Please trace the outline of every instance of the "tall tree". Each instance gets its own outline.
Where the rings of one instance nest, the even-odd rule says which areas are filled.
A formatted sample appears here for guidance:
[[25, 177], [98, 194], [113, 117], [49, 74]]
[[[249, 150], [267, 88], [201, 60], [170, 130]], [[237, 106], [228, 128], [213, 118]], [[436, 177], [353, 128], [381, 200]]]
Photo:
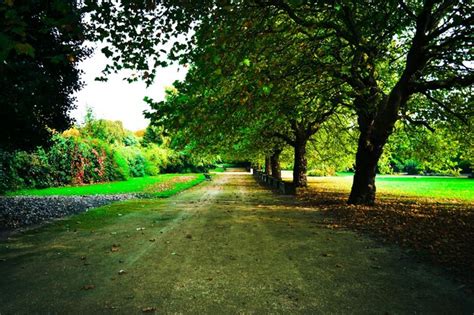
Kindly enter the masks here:
[[[359, 137], [354, 180], [349, 202], [355, 204], [373, 204], [375, 200], [375, 179], [377, 164], [396, 122], [402, 117], [416, 118], [416, 107], [412, 107], [410, 100], [414, 95], [422, 95], [436, 108], [441, 103], [433, 91], [459, 89], [472, 85], [474, 79], [470, 51], [473, 41], [473, 7], [471, 1], [436, 0], [340, 1], [308, 1], [257, 0], [229, 2], [164, 2], [152, 8], [143, 6], [136, 11], [136, 2], [123, 1], [120, 8], [103, 7], [97, 19], [117, 25], [113, 32], [106, 32], [101, 38], [108, 38], [117, 48], [109, 53], [115, 62], [114, 68], [133, 65], [142, 70], [142, 76], [148, 80], [155, 73], [147, 71], [147, 60], [140, 51], [151, 52], [156, 64], [162, 64], [162, 55], [154, 49], [158, 43], [169, 42], [173, 37], [185, 34], [191, 39], [184, 43], [176, 41], [167, 55], [183, 62], [194, 61], [196, 54], [201, 54], [203, 47], [223, 48], [231, 53], [212, 54], [228, 64], [240, 63], [248, 52], [266, 51], [267, 55], [287, 54], [287, 64], [295, 66], [294, 70], [301, 75], [312, 77], [306, 87], [321, 98], [310, 107], [332, 100], [338, 102], [346, 98], [351, 98], [351, 107], [358, 116]], [[266, 50], [256, 46], [261, 38], [269, 38], [276, 44], [283, 38], [288, 45], [270, 44]], [[333, 97], [326, 97], [320, 81], [333, 83]], [[148, 22], [139, 32], [126, 30], [130, 21], [136, 25], [144, 20]], [[303, 139], [303, 131], [307, 129], [296, 124], [295, 135]], [[300, 144], [306, 141], [295, 138], [288, 140]], [[120, 40], [129, 35], [136, 41]], [[306, 57], [304, 63], [299, 62], [301, 55]], [[294, 171], [300, 174], [304, 167]], [[257, 58], [249, 58], [252, 63]], [[281, 79], [272, 82], [285, 82]], [[120, 57], [122, 51], [128, 52]]]
[[84, 30], [81, 21], [82, 14], [77, 5], [77, 1], [66, 1], [62, 0], [44, 1], [1, 1], [0, 7], [0, 116], [2, 120], [0, 131], [0, 146], [9, 149], [30, 149], [48, 141], [52, 130], [66, 130], [72, 122], [68, 112], [75, 107], [73, 93], [81, 88], [80, 73], [76, 64], [87, 55], [87, 50], [83, 48]]
[[349, 202], [353, 204], [373, 204], [375, 200], [375, 179], [377, 164], [395, 124], [403, 114], [410, 111], [410, 98], [417, 94], [423, 94], [432, 102], [433, 106], [439, 106], [440, 102], [433, 97], [433, 91], [448, 89], [460, 89], [473, 85], [474, 77], [471, 57], [469, 50], [473, 43], [474, 10], [471, 1], [432, 0], [416, 1], [385, 1], [381, 2], [363, 1], [336, 1], [319, 7], [323, 13], [315, 16], [310, 15], [311, 10], [308, 5], [297, 4], [292, 6], [281, 0], [266, 2], [262, 0], [261, 5], [274, 5], [283, 11], [298, 24], [311, 34], [318, 34], [320, 29], [332, 30], [338, 44], [334, 51], [334, 68], [338, 71], [331, 74], [341, 78], [352, 88], [353, 107], [357, 114], [360, 133], [356, 158], [355, 174]]

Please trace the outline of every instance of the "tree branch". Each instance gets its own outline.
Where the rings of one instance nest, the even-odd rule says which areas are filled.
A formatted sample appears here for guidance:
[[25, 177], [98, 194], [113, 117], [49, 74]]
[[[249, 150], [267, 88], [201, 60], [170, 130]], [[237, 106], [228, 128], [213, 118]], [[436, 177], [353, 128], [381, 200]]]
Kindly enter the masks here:
[[409, 122], [414, 125], [419, 125], [423, 126], [429, 130], [434, 133], [436, 130], [432, 127], [425, 121], [419, 120], [414, 120], [410, 117], [407, 115], [405, 115], [401, 117], [405, 119]]
[[273, 135], [273, 136], [281, 139], [290, 145], [290, 146], [295, 147], [296, 144], [294, 140], [293, 140], [289, 137], [283, 134], [278, 132], [275, 132], [271, 134]]
[[467, 125], [469, 124], [466, 118], [462, 115], [455, 112], [446, 105], [439, 100], [435, 98], [430, 94], [427, 92], [423, 92], [425, 93], [422, 93], [427, 99], [441, 107], [447, 112], [451, 115], [455, 117], [460, 120], [463, 124]]
[[400, 5], [403, 10], [408, 16], [414, 20], [418, 19], [417, 18], [416, 15], [412, 12], [403, 0], [400, 0], [398, 1]]
[[466, 87], [474, 84], [474, 73], [464, 77], [454, 77], [444, 80], [437, 80], [421, 82], [415, 82], [411, 84], [410, 89], [410, 94], [417, 93], [423, 93], [430, 90], [449, 89], [455, 87]]

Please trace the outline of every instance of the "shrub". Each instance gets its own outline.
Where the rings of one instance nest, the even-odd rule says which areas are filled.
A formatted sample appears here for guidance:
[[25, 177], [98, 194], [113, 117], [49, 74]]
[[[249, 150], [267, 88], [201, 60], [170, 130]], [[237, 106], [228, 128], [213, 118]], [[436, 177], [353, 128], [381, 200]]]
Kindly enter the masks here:
[[170, 150], [168, 149], [162, 148], [158, 146], [150, 143], [147, 147], [142, 150], [146, 159], [145, 170], [146, 174], [151, 176], [159, 174], [161, 170], [166, 168], [169, 162]]
[[141, 177], [145, 176], [146, 172], [145, 173], [146, 165], [146, 160], [139, 148], [130, 146], [128, 147], [118, 147], [120, 152], [126, 159], [130, 170], [130, 176], [135, 177]]
[[43, 188], [51, 186], [53, 182], [51, 175], [51, 166], [49, 163], [46, 153], [43, 149], [38, 149], [36, 152], [32, 153], [21, 151], [16, 152], [13, 156], [11, 167], [13, 168], [12, 172], [15, 182], [15, 186], [33, 188]]
[[0, 194], [5, 192], [16, 188], [16, 186], [19, 182], [20, 178], [15, 178], [13, 169], [11, 164], [13, 156], [11, 153], [0, 149]]
[[117, 180], [125, 180], [129, 178], [130, 176], [130, 168], [128, 164], [127, 159], [121, 154], [119, 150], [114, 150], [113, 153], [113, 160], [115, 168], [115, 175]]
[[58, 186], [70, 184], [72, 181], [72, 172], [71, 168], [73, 160], [73, 152], [74, 148], [79, 140], [73, 137], [64, 137], [56, 134], [53, 138], [53, 145], [49, 148], [48, 153], [48, 159], [51, 166], [52, 176], [54, 181], [53, 186]]
[[412, 175], [418, 175], [422, 173], [423, 169], [423, 168], [420, 162], [416, 160], [412, 159], [408, 159], [410, 160], [406, 160], [404, 164], [404, 170], [407, 174]]

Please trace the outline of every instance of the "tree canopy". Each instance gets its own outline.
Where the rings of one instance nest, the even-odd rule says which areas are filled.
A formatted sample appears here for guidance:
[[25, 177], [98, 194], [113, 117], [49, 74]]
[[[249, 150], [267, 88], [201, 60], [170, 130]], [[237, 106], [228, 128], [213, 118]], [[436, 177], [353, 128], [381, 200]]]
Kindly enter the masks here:
[[[307, 141], [331, 115], [343, 108], [351, 110], [357, 117], [359, 136], [355, 165], [355, 175], [349, 203], [373, 204], [375, 197], [375, 177], [379, 160], [397, 121], [429, 126], [444, 116], [469, 121], [465, 116], [472, 117], [472, 84], [474, 80], [471, 49], [473, 42], [473, 7], [469, 1], [434, 0], [414, 1], [314, 1], [254, 0], [256, 1], [214, 2], [201, 1], [153, 2], [121, 1], [117, 7], [104, 2], [95, 5], [94, 25], [97, 37], [110, 43], [104, 51], [113, 61], [104, 72], [127, 68], [139, 69], [143, 79], [150, 82], [156, 74], [156, 66], [165, 65], [164, 57], [192, 66], [186, 82], [175, 85], [178, 91], [174, 98], [155, 107], [162, 123], [184, 127], [189, 138], [203, 139], [229, 146], [228, 139], [259, 142], [257, 134], [267, 140], [269, 147], [255, 145], [256, 150], [271, 151], [273, 136], [295, 147], [294, 183], [298, 186], [305, 186], [304, 174], [306, 170], [305, 149]], [[156, 46], [166, 44], [167, 49], [157, 51]], [[113, 26], [110, 32], [102, 25]]]
[[0, 6], [0, 113], [2, 120], [0, 130], [0, 146], [9, 149], [21, 148], [30, 149], [46, 142], [51, 137], [51, 130], [66, 130], [72, 122], [68, 112], [74, 107], [73, 93], [80, 89], [81, 83], [77, 63], [87, 55], [88, 51], [83, 46], [85, 31], [82, 21], [82, 14], [77, 5], [77, 1], [1, 1]]

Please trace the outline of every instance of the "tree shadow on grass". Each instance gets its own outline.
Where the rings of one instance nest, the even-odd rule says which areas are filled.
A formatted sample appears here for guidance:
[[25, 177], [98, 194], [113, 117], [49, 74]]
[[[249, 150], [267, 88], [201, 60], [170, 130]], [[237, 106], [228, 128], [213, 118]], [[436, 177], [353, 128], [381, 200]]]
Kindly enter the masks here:
[[449, 200], [408, 197], [398, 197], [387, 195], [381, 195], [374, 206], [355, 206], [346, 204], [347, 193], [330, 191], [311, 187], [300, 194], [297, 199], [306, 205], [320, 209], [326, 217], [334, 221], [334, 227], [342, 226], [375, 236], [380, 240], [387, 243], [396, 244], [426, 261], [441, 266], [465, 284], [467, 290], [472, 292], [474, 288], [474, 251], [471, 246], [474, 242], [474, 210], [471, 203], [455, 203]]

